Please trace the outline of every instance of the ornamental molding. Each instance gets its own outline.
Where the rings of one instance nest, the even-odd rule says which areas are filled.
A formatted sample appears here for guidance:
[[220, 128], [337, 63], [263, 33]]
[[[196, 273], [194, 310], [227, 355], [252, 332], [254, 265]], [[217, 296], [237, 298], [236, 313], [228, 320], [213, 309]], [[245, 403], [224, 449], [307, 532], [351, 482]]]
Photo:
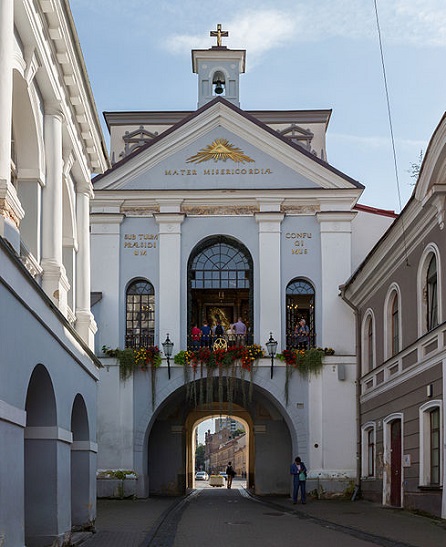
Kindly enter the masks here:
[[238, 206], [236, 205], [232, 206], [228, 205], [224, 206], [186, 206], [188, 205], [182, 207], [182, 211], [189, 216], [240, 216], [253, 215], [259, 211], [258, 207], [252, 206]]
[[121, 209], [121, 213], [125, 214], [127, 216], [152, 216], [152, 215], [160, 212], [160, 207], [155, 205], [151, 206], [127, 206], [123, 205]]
[[287, 214], [312, 215], [320, 212], [320, 205], [301, 205], [285, 204], [281, 206], [281, 211]]

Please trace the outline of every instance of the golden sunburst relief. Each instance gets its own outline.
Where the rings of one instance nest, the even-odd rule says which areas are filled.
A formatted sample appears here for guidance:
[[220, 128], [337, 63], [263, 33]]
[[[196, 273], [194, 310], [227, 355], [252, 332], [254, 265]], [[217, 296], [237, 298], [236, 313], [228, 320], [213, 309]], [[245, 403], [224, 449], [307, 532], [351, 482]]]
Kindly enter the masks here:
[[256, 162], [248, 156], [244, 154], [242, 150], [234, 146], [226, 139], [216, 139], [213, 143], [200, 150], [196, 155], [192, 156], [186, 160], [186, 163], [195, 163], [197, 164], [213, 160], [217, 162], [221, 160], [225, 162], [229, 159], [237, 163]]

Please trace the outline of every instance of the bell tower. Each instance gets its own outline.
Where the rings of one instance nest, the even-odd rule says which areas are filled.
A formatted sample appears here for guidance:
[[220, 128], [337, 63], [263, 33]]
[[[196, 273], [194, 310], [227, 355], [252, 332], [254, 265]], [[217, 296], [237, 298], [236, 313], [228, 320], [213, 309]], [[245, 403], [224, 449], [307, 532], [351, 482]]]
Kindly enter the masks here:
[[192, 50], [192, 58], [193, 72], [198, 74], [198, 109], [216, 97], [221, 96], [240, 108], [239, 91], [239, 75], [245, 72], [245, 66], [246, 50], [231, 50], [222, 45], [222, 38], [229, 35], [228, 31], [221, 31], [221, 24], [217, 24], [217, 31], [211, 31], [209, 36], [217, 38], [217, 45], [205, 50]]

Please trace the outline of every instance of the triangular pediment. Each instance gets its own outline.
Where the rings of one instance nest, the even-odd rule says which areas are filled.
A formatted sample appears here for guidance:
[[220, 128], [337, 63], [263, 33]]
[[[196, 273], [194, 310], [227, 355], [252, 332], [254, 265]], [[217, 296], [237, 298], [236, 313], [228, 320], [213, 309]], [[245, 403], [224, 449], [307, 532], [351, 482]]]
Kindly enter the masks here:
[[116, 165], [108, 172], [94, 180], [95, 189], [126, 190], [192, 190], [215, 189], [320, 189], [363, 188], [360, 184], [325, 163], [300, 146], [291, 142], [259, 121], [223, 100], [219, 99], [205, 106], [185, 120], [159, 136]]

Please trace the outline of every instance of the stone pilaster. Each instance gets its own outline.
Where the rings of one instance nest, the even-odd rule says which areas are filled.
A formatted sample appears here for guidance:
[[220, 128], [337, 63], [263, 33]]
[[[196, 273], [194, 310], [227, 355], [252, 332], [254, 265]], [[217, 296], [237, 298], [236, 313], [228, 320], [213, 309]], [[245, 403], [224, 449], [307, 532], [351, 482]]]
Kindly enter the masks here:
[[[357, 213], [349, 211], [341, 212], [322, 212], [317, 214], [317, 219], [320, 225], [321, 243], [321, 292], [320, 297], [323, 309], [322, 320], [322, 330], [318, 343], [322, 347], [334, 347], [337, 353], [351, 355], [355, 354], [355, 338], [351, 333], [355, 333], [355, 325], [353, 313], [339, 295], [339, 288], [350, 276], [352, 272], [351, 245], [352, 247], [351, 236], [352, 229], [351, 224]], [[342, 324], [342, 330], [338, 326]]]
[[179, 351], [180, 347], [181, 283], [181, 225], [184, 219], [184, 214], [176, 213], [162, 213], [154, 215], [159, 228], [159, 278], [158, 315], [159, 319], [158, 342], [160, 345], [165, 339], [168, 332], [175, 348]]
[[263, 345], [269, 339], [270, 331], [278, 343], [277, 351], [280, 352], [281, 346], [282, 321], [281, 304], [282, 300], [281, 289], [281, 223], [285, 215], [277, 212], [261, 212], [256, 214], [256, 220], [258, 224], [259, 250], [259, 296], [260, 320], [256, 335], [256, 343]]

